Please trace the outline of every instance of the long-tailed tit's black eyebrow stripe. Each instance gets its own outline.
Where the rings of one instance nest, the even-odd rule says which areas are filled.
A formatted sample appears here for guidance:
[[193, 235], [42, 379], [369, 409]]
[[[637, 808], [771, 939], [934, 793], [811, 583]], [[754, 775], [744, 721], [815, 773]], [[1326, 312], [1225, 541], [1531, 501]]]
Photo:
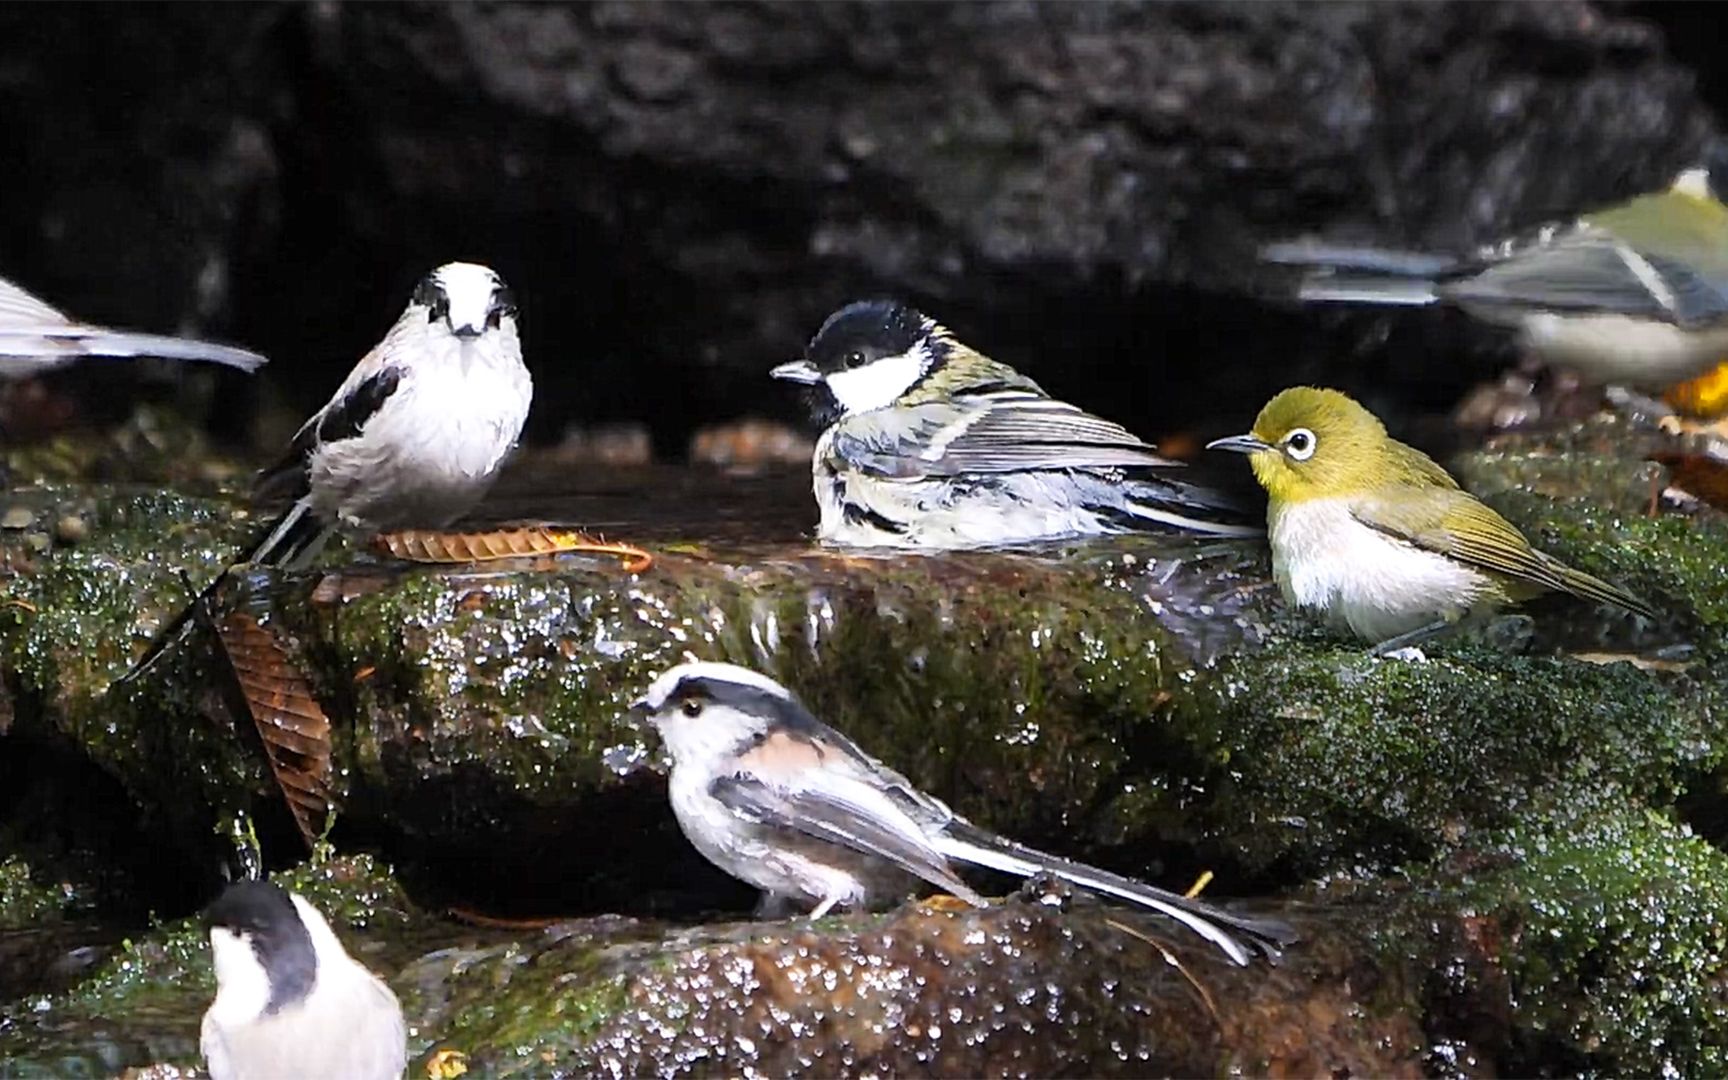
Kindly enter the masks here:
[[400, 367], [390, 366], [369, 377], [325, 412], [317, 427], [315, 444], [327, 444], [357, 436], [367, 423], [398, 388], [402, 375]]

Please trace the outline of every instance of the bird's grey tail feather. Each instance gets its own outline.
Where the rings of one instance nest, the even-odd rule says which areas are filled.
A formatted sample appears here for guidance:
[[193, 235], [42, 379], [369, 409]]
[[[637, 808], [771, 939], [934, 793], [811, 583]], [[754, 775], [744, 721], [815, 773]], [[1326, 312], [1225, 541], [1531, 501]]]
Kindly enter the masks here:
[[1298, 289], [1298, 298], [1304, 301], [1420, 306], [1436, 303], [1439, 298], [1434, 279], [1455, 267], [1455, 260], [1448, 257], [1408, 251], [1328, 245], [1311, 241], [1293, 241], [1268, 245], [1259, 252], [1265, 262], [1309, 268]]
[[[281, 567], [296, 566], [314, 557], [329, 535], [329, 530], [310, 513], [305, 501], [301, 500], [265, 531], [261, 540], [251, 548], [241, 561], [252, 564]], [[135, 680], [156, 663], [169, 645], [181, 638], [191, 621], [207, 608], [212, 597], [227, 576], [226, 569], [184, 608], [154, 638], [145, 653], [118, 681], [123, 684]]]
[[1456, 264], [1456, 260], [1448, 256], [1391, 249], [1329, 245], [1311, 241], [1291, 241], [1271, 244], [1261, 248], [1260, 256], [1263, 261], [1279, 264], [1309, 267], [1334, 271], [1352, 271], [1383, 276], [1415, 278], [1431, 278], [1445, 273]]
[[1156, 910], [1178, 921], [1217, 946], [1239, 964], [1246, 965], [1250, 959], [1249, 951], [1232, 931], [1243, 935], [1269, 956], [1275, 957], [1280, 947], [1297, 940], [1293, 929], [1277, 921], [1243, 918], [1200, 902], [1106, 871], [1028, 848], [956, 819], [936, 841], [938, 848], [950, 858], [1020, 876], [1047, 872], [1073, 884]]
[[1305, 279], [1298, 288], [1297, 297], [1304, 302], [1328, 302], [1414, 306], [1427, 306], [1440, 299], [1433, 281], [1390, 276], [1374, 277], [1358, 273], [1346, 274], [1316, 272]]
[[1149, 526], [1224, 537], [1250, 537], [1264, 535], [1263, 511], [1250, 508], [1232, 493], [1204, 482], [1191, 482], [1183, 475], [1191, 470], [1185, 468], [1174, 468], [1167, 470], [1156, 470], [1150, 475], [1131, 476], [1120, 488], [1108, 509], [1121, 527], [1143, 529]]
[[329, 529], [312, 514], [306, 499], [301, 499], [273, 523], [262, 539], [248, 553], [244, 561], [259, 565], [289, 568], [298, 567], [316, 556], [329, 535]]
[[194, 618], [204, 612], [217, 589], [228, 576], [225, 569], [190, 602], [164, 627], [154, 637], [146, 651], [116, 682], [122, 685], [129, 683], [146, 673], [161, 657], [170, 645], [181, 639]]

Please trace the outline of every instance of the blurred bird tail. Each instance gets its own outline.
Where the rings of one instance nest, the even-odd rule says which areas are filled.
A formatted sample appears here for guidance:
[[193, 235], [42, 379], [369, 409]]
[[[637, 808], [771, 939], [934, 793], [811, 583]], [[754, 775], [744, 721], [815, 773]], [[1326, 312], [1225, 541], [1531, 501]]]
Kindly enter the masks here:
[[1240, 917], [1175, 893], [1021, 845], [956, 819], [933, 840], [940, 852], [952, 859], [1026, 878], [1045, 872], [1077, 886], [1137, 904], [1170, 916], [1219, 948], [1240, 965], [1249, 963], [1251, 955], [1238, 934], [1271, 958], [1277, 958], [1280, 948], [1298, 939], [1293, 929], [1280, 921]]
[[1447, 257], [1408, 251], [1326, 245], [1310, 241], [1292, 241], [1268, 245], [1259, 252], [1264, 262], [1308, 268], [1297, 294], [1302, 301], [1341, 302], [1419, 306], [1437, 302], [1435, 278], [1453, 268], [1455, 261]]

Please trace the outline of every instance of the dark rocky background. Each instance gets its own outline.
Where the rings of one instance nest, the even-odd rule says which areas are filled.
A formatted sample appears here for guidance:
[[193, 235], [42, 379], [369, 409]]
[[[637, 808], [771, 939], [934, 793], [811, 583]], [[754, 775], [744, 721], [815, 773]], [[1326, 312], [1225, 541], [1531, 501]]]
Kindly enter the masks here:
[[231, 442], [247, 437], [261, 401], [303, 417], [391, 321], [420, 272], [454, 257], [494, 264], [521, 293], [538, 394], [528, 438], [544, 444], [573, 422], [646, 420], [661, 454], [678, 455], [699, 423], [747, 415], [794, 416], [797, 405], [762, 373], [798, 348], [830, 309], [864, 294], [911, 298], [987, 350], [1151, 436], [1239, 425], [1275, 387], [1315, 379], [1355, 389], [1386, 411], [1442, 409], [1506, 358], [1499, 343], [1443, 313], [1384, 318], [1291, 310], [1252, 255], [1259, 243], [1305, 231], [1380, 242], [1457, 246], [1659, 185], [1713, 137], [1726, 83], [1707, 68], [1722, 18], [1711, 5], [1469, 4], [729, 4], [12, 6], [0, 10], [0, 271], [80, 315], [133, 326], [195, 330], [257, 347], [275, 361], [258, 383], [222, 375], [211, 422]]

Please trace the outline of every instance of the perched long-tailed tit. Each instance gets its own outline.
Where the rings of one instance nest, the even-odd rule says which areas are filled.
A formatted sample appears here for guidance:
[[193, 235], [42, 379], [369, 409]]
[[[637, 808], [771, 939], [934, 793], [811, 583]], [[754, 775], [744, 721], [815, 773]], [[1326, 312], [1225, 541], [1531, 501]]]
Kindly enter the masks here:
[[308, 901], [265, 882], [243, 882], [230, 886], [206, 912], [218, 989], [202, 1021], [201, 1050], [212, 1080], [271, 1080], [291, 1076], [376, 1080], [400, 1077], [406, 1068], [406, 1031], [398, 999], [376, 975], [349, 956], [325, 919]]
[[215, 362], [251, 372], [267, 362], [263, 356], [243, 349], [196, 340], [115, 329], [79, 323], [13, 283], [0, 278], [0, 378], [25, 378], [84, 357], [148, 357]]
[[660, 733], [674, 761], [669, 784], [673, 811], [689, 841], [716, 866], [764, 891], [766, 900], [785, 899], [814, 904], [813, 918], [838, 905], [858, 907], [904, 895], [919, 878], [979, 907], [986, 902], [957, 876], [955, 864], [970, 864], [1024, 877], [1042, 873], [1161, 912], [1215, 944], [1240, 965], [1251, 959], [1244, 940], [1272, 955], [1296, 936], [1280, 922], [1244, 918], [1128, 878], [1028, 848], [972, 824], [812, 716], [788, 690], [763, 674], [731, 665], [705, 662], [681, 664], [659, 675], [632, 708]]
[[332, 399], [300, 429], [283, 460], [261, 475], [255, 494], [259, 499], [293, 498], [295, 502], [249, 555], [248, 562], [291, 567], [309, 562], [337, 528], [363, 535], [406, 528], [439, 529], [453, 522], [483, 498], [520, 434], [532, 397], [531, 379], [522, 359], [513, 294], [495, 271], [472, 263], [449, 263], [427, 274], [390, 332], [355, 367]]
[[[363, 357], [332, 398], [299, 431], [282, 461], [261, 474], [253, 496], [262, 501], [295, 500], [243, 557], [247, 563], [296, 569], [309, 563], [337, 529], [361, 535], [404, 529], [442, 529], [482, 500], [518, 438], [530, 406], [533, 385], [522, 359], [513, 294], [494, 270], [470, 263], [449, 263], [434, 270], [419, 283], [407, 307], [382, 341]], [[133, 679], [151, 665], [211, 591], [207, 591], [166, 627], [122, 681]]]
[[935, 320], [900, 303], [878, 301], [853, 303], [830, 316], [807, 347], [805, 357], [773, 368], [772, 377], [810, 386], [816, 417], [826, 425], [813, 454], [814, 493], [820, 510], [819, 539], [852, 546], [939, 549], [975, 548], [1149, 530], [1176, 530], [1219, 535], [1255, 535], [1262, 531], [1236, 499], [1197, 480], [1192, 472], [1120, 426], [1046, 394], [1033, 380], [965, 345]]

